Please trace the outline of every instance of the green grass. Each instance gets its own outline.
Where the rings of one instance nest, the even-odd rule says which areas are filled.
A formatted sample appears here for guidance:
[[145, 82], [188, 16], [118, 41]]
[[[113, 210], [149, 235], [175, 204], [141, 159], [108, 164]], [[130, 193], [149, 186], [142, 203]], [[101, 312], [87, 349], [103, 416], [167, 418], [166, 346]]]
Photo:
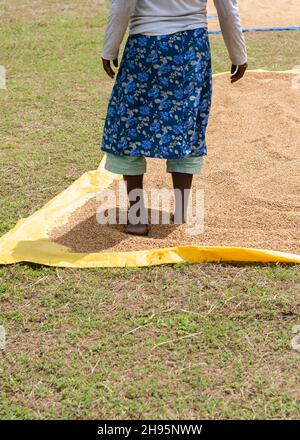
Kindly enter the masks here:
[[[300, 408], [297, 378], [300, 354], [291, 349], [292, 327], [300, 323], [299, 312], [300, 272], [298, 266], [258, 265], [180, 265], [142, 269], [88, 270], [57, 269], [28, 264], [0, 267], [0, 322], [7, 330], [7, 347], [0, 352], [0, 419], [78, 418], [298, 418]], [[5, 233], [22, 217], [28, 216], [87, 170], [96, 168], [100, 160], [99, 145], [106, 107], [112, 84], [102, 71], [99, 57], [106, 14], [91, 0], [60, 3], [40, 0], [32, 7], [31, 2], [0, 1], [3, 11], [0, 32], [0, 64], [7, 68], [7, 90], [0, 90], [1, 120], [0, 233]], [[296, 32], [246, 34], [250, 68], [285, 70], [299, 64], [300, 34]], [[230, 66], [221, 37], [211, 36], [215, 72], [227, 70]]]

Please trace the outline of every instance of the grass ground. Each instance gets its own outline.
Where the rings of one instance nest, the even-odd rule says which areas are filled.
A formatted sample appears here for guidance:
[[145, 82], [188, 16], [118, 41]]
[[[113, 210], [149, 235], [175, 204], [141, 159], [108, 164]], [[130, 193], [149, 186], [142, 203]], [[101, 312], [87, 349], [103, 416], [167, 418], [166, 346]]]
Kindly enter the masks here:
[[[0, 322], [7, 330], [7, 347], [0, 354], [0, 419], [57, 418], [64, 419], [79, 418], [298, 418], [300, 409], [299, 374], [299, 353], [291, 349], [292, 327], [299, 324], [300, 266], [253, 265], [245, 266], [204, 264], [191, 266], [181, 265], [143, 269], [87, 270], [57, 269], [28, 264], [0, 267]], [[99, 58], [106, 13], [96, 0], [58, 2], [43, 0], [30, 1], [0, 0], [0, 64], [7, 68], [7, 90], [0, 90], [1, 169], [0, 174], [0, 234], [5, 233], [22, 217], [28, 216], [86, 171], [97, 167], [100, 157], [98, 146], [112, 83], [102, 72]], [[299, 64], [300, 36], [298, 32], [246, 34], [250, 68], [285, 70]], [[220, 36], [211, 36], [215, 72], [229, 70], [228, 58]]]

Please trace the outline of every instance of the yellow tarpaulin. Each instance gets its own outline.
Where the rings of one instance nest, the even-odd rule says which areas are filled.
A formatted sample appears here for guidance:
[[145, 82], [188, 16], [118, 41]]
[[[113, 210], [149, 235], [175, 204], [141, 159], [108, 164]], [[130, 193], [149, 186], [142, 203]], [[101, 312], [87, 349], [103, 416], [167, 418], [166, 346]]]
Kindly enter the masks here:
[[109, 172], [104, 169], [104, 159], [102, 159], [98, 169], [93, 171], [86, 172], [69, 187], [28, 218], [20, 220], [13, 229], [0, 238], [0, 264], [9, 264], [24, 261], [53, 266], [85, 268], [94, 267], [126, 267], [147, 266], [179, 262], [198, 263], [207, 261], [212, 262], [265, 262], [300, 263], [300, 255], [268, 250], [235, 247], [193, 246], [183, 246], [126, 252], [74, 253], [67, 247], [49, 240], [48, 233], [56, 227], [67, 223], [71, 214], [99, 192], [109, 187], [114, 180], [120, 177]]

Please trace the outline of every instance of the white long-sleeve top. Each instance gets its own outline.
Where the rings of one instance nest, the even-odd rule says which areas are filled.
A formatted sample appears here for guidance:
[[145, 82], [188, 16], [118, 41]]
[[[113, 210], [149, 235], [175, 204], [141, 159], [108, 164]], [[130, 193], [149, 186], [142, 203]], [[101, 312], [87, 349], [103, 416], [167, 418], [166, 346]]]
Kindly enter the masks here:
[[[112, 60], [118, 57], [120, 46], [129, 25], [129, 35], [141, 33], [145, 35], [154, 35], [171, 34], [180, 31], [188, 30], [207, 26], [207, 0], [110, 0], [110, 10], [108, 22], [106, 29], [102, 54], [103, 59]], [[233, 64], [238, 65], [244, 64], [247, 60], [247, 54], [245, 42], [242, 31], [237, 0], [213, 0], [217, 10], [219, 21], [223, 36], [230, 58]]]

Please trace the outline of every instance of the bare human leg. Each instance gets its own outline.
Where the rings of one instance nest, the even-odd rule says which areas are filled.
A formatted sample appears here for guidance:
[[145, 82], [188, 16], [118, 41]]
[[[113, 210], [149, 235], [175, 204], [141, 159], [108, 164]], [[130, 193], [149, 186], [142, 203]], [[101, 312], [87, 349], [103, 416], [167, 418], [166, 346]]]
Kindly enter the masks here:
[[173, 172], [172, 175], [173, 185], [175, 192], [175, 204], [174, 223], [177, 224], [186, 223], [187, 219], [187, 211], [190, 193], [191, 188], [193, 179], [193, 174]]
[[127, 225], [125, 229], [128, 234], [143, 236], [148, 235], [149, 230], [147, 218], [147, 213], [145, 208], [143, 192], [143, 174], [139, 175], [133, 175], [135, 176], [124, 175], [123, 177], [126, 184], [129, 203], [128, 218]]

